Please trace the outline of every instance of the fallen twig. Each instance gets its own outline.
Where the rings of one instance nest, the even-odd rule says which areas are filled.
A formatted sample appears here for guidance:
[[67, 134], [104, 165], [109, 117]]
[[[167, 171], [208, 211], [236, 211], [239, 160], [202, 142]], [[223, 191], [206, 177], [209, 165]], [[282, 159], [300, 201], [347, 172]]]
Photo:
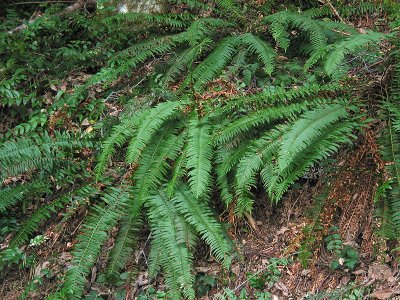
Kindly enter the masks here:
[[[72, 4], [64, 9], [63, 11], [57, 14], [54, 15], [57, 16], [63, 16], [70, 13], [78, 10], [85, 7], [89, 6], [93, 6], [96, 4], [96, 0], [78, 0]], [[39, 16], [32, 18], [34, 19], [29, 20], [27, 24], [22, 24], [7, 32], [10, 34], [12, 34], [23, 30], [27, 28], [31, 24], [41, 17], [43, 15], [39, 15]]]

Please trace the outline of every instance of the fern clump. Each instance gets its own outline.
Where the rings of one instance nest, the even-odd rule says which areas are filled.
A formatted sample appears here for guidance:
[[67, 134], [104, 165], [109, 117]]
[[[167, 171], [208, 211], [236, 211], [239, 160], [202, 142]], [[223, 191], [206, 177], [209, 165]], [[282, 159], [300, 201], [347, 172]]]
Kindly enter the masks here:
[[[358, 30], [345, 21], [337, 22], [338, 14], [318, 2], [307, 1], [301, 5], [290, 1], [266, 1], [263, 5], [230, 0], [201, 1], [193, 0], [175, 0], [165, 12], [154, 14], [139, 12], [118, 13], [109, 7], [99, 5], [95, 14], [49, 15], [20, 33], [25, 39], [2, 33], [0, 39], [20, 52], [11, 59], [0, 58], [5, 67], [0, 70], [1, 111], [15, 109], [22, 113], [0, 136], [0, 214], [11, 213], [35, 201], [35, 205], [10, 238], [6, 247], [21, 247], [50, 220], [64, 216], [60, 222], [65, 222], [76, 213], [71, 207], [82, 206], [88, 213], [78, 229], [72, 252], [73, 257], [61, 285], [49, 299], [82, 299], [86, 294], [86, 280], [99, 258], [107, 262], [102, 278], [110, 284], [120, 284], [120, 273], [129, 270], [134, 249], [144, 227], [150, 231], [148, 260], [149, 276], [152, 281], [163, 271], [168, 297], [172, 299], [196, 299], [193, 252], [200, 239], [208, 245], [212, 257], [226, 268], [230, 267], [235, 248], [217, 214], [217, 208], [227, 207], [240, 216], [251, 213], [261, 188], [266, 192], [267, 200], [275, 204], [282, 200], [287, 192], [311, 168], [357, 138], [357, 132], [369, 122], [368, 113], [350, 86], [346, 73], [349, 67], [357, 64], [366, 49], [376, 49], [390, 34]], [[397, 148], [400, 114], [396, 102], [399, 71], [395, 68], [391, 93], [393, 99], [384, 104], [388, 124], [383, 153], [391, 163], [388, 170], [392, 177], [386, 203], [393, 227], [398, 233], [400, 220], [398, 199]], [[357, 8], [338, 4], [338, 11], [344, 18], [376, 11], [376, 6], [362, 4]], [[65, 35], [65, 42], [51, 36], [47, 32], [56, 31]], [[20, 70], [26, 64], [31, 65], [35, 76]], [[45, 57], [32, 58], [31, 53], [46, 53]], [[105, 249], [104, 245], [110, 237], [114, 244]], [[0, 45], [1, 53], [11, 52]], [[46, 58], [50, 60], [47, 71]]]

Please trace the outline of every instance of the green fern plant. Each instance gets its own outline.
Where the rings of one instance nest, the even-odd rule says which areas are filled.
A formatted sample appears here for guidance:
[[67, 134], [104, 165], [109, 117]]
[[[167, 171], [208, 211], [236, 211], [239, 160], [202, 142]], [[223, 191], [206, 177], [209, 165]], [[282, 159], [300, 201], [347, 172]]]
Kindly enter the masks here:
[[[97, 53], [108, 52], [91, 71], [95, 73], [83, 84], [74, 88], [74, 93], [59, 93], [48, 111], [54, 112], [66, 106], [71, 114], [86, 103], [88, 89], [95, 86], [105, 91], [125, 80], [127, 76], [141, 77], [145, 65], [149, 69], [135, 86], [150, 104], [122, 114], [117, 124], [108, 131], [107, 120], [96, 128], [104, 126], [96, 137], [103, 141], [92, 148], [99, 149], [94, 175], [85, 164], [92, 161], [85, 158], [77, 168], [67, 161], [79, 155], [79, 149], [93, 145], [80, 136], [61, 134], [53, 138], [47, 134], [7, 141], [0, 148], [0, 177], [2, 181], [23, 174], [33, 179], [28, 183], [4, 187], [0, 192], [0, 213], [28, 200], [20, 192], [43, 197], [43, 203], [25, 221], [10, 243], [13, 247], [21, 246], [56, 211], [62, 210], [73, 198], [84, 197], [91, 205], [89, 216], [85, 219], [73, 250], [73, 258], [62, 288], [49, 299], [81, 299], [85, 294], [85, 281], [113, 227], [118, 227], [115, 244], [107, 256], [106, 278], [110, 282], [116, 281], [132, 253], [139, 228], [147, 221], [151, 232], [151, 245], [149, 257], [149, 275], [154, 279], [162, 270], [170, 299], [195, 299], [193, 264], [193, 251], [199, 238], [210, 246], [212, 256], [228, 268], [230, 264], [234, 247], [212, 209], [219, 200], [232, 205], [238, 214], [251, 212], [258, 188], [263, 188], [272, 202], [278, 202], [289, 188], [312, 166], [337, 151], [343, 144], [351, 143], [357, 130], [363, 126], [362, 114], [355, 98], [341, 80], [348, 56], [356, 53], [367, 45], [379, 42], [388, 36], [370, 32], [362, 34], [349, 25], [334, 22], [330, 10], [315, 4], [320, 11], [275, 8], [272, 0], [260, 8], [241, 1], [219, 0], [210, 8], [199, 1], [175, 1], [192, 9], [191, 13], [168, 13], [156, 15], [133, 13], [93, 17], [94, 31], [106, 36], [116, 25], [130, 28], [129, 32], [141, 33], [117, 40], [118, 52], [111, 45], [114, 40], [108, 40], [85, 57], [95, 58]], [[210, 89], [209, 82], [222, 77], [231, 82], [245, 83], [245, 87], [234, 96], [205, 100], [201, 94]], [[111, 163], [123, 155], [125, 162], [125, 179], [117, 183], [109, 177]], [[286, 84], [283, 68], [289, 69], [301, 84]], [[50, 175], [63, 184], [61, 190], [55, 190], [49, 179]], [[30, 120], [47, 113], [37, 110]], [[72, 58], [71, 51], [63, 51], [64, 56]], [[256, 88], [252, 91], [246, 89], [254, 83]], [[400, 125], [394, 121], [394, 129]], [[19, 128], [29, 127], [21, 123]], [[397, 208], [392, 204], [394, 214]]]
[[[164, 58], [161, 65], [168, 70], [162, 73], [162, 82], [165, 88], [182, 79], [182, 74], [187, 74], [179, 88], [183, 89], [192, 89], [199, 91], [210, 81], [218, 77], [234, 60], [239, 53], [246, 51], [245, 58], [238, 67], [242, 68], [246, 61], [259, 61], [259, 68], [265, 76], [273, 76], [278, 62], [277, 57], [282, 54], [292, 57], [299, 56], [298, 48], [302, 50], [303, 57], [309, 61], [305, 65], [307, 69], [321, 61], [327, 74], [336, 78], [338, 66], [345, 64], [347, 55], [356, 53], [369, 44], [375, 44], [387, 37], [383, 34], [375, 33], [362, 34], [350, 26], [329, 20], [320, 20], [329, 13], [329, 9], [319, 7], [324, 13], [317, 13], [313, 10], [301, 12], [289, 10], [282, 10], [255, 21], [252, 16], [263, 13], [262, 8], [252, 6], [243, 8], [243, 4], [226, 0], [217, 2], [212, 16], [199, 18], [192, 14], [172, 14], [168, 13], [155, 15], [139, 13], [118, 14], [101, 20], [109, 27], [114, 21], [120, 24], [139, 23], [145, 27], [145, 31], [153, 32], [160, 24], [169, 28], [164, 35], [153, 35], [145, 41], [139, 41], [121, 51], [109, 61], [108, 65], [95, 74], [70, 97], [69, 102], [78, 100], [89, 86], [96, 84], [109, 84], [116, 79], [127, 74], [144, 63], [156, 57]], [[296, 42], [297, 49], [290, 49], [290, 42]], [[277, 51], [276, 46], [280, 47], [285, 53]], [[197, 6], [188, 4], [189, 8]], [[171, 52], [175, 53], [169, 58]], [[148, 26], [144, 26], [143, 20]]]
[[381, 138], [382, 154], [383, 158], [386, 162], [386, 169], [389, 174], [390, 179], [382, 185], [383, 190], [378, 211], [383, 223], [381, 229], [384, 236], [393, 239], [399, 239], [400, 235], [400, 164], [399, 148], [400, 142], [400, 130], [399, 123], [400, 117], [399, 113], [400, 111], [398, 103], [400, 99], [400, 53], [398, 47], [398, 43], [395, 43], [397, 47], [393, 50], [394, 62], [394, 68], [391, 80], [390, 89], [388, 97], [383, 103], [383, 114], [386, 121], [386, 125]]
[[[40, 135], [36, 134], [29, 138], [20, 138], [4, 142], [0, 148], [1, 161], [0, 166], [1, 187], [0, 192], [0, 213], [6, 213], [16, 207], [22, 207], [24, 211], [28, 201], [34, 201], [36, 208], [22, 223], [7, 245], [12, 248], [19, 247], [26, 243], [45, 221], [49, 220], [54, 213], [64, 209], [74, 196], [83, 196], [96, 193], [94, 188], [84, 182], [88, 180], [86, 173], [78, 174], [82, 171], [80, 162], [74, 159], [74, 152], [86, 147], [90, 147], [91, 143], [88, 139], [67, 133], [56, 133], [53, 137], [47, 134]], [[59, 184], [58, 189], [53, 187], [54, 183]], [[1, 251], [0, 258], [4, 255], [5, 251]], [[36, 201], [42, 197], [45, 201]], [[75, 186], [69, 183], [76, 182]], [[78, 183], [81, 179], [83, 182]]]

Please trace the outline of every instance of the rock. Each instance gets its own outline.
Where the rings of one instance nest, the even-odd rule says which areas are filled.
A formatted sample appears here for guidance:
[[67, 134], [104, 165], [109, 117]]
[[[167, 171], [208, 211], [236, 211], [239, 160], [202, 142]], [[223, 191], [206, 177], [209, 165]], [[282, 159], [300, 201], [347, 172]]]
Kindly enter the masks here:
[[166, 4], [164, 0], [124, 0], [119, 2], [118, 8], [121, 13], [133, 12], [154, 13], [162, 13], [165, 9]]

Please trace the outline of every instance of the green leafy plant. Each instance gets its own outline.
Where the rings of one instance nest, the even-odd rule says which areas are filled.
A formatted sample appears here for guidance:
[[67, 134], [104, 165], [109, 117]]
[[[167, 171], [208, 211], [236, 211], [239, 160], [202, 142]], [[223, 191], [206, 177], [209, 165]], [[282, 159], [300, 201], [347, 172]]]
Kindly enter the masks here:
[[[270, 202], [278, 203], [291, 186], [315, 164], [331, 156], [343, 145], [351, 144], [368, 121], [365, 107], [352, 91], [346, 77], [347, 68], [358, 64], [366, 50], [373, 50], [368, 62], [375, 62], [379, 55], [376, 46], [391, 35], [369, 31], [361, 32], [346, 24], [334, 21], [336, 17], [329, 8], [317, 2], [305, 4], [268, 1], [263, 5], [254, 5], [245, 1], [210, 1], [211, 6], [196, 0], [174, 2], [179, 4], [175, 10], [160, 14], [135, 13], [119, 14], [104, 2], [100, 3], [95, 14], [75, 13], [65, 17], [53, 13], [63, 7], [48, 5], [43, 17], [31, 22], [24, 32], [8, 34], [27, 14], [9, 10], [0, 35], [0, 82], [1, 112], [12, 117], [0, 138], [0, 214], [14, 215], [13, 209], [22, 208], [24, 214], [6, 249], [0, 253], [1, 267], [22, 262], [21, 247], [32, 239], [33, 244], [44, 242], [39, 231], [43, 223], [59, 212], [63, 214], [63, 222], [67, 221], [81, 205], [89, 209], [73, 248], [73, 258], [62, 285], [49, 299], [80, 299], [85, 296], [86, 280], [113, 228], [118, 230], [114, 245], [108, 254], [104, 281], [118, 285], [135, 246], [139, 230], [145, 222], [150, 228], [149, 276], [153, 280], [162, 270], [165, 280], [166, 292], [147, 293], [146, 298], [195, 299], [195, 277], [192, 270], [194, 249], [200, 238], [211, 248], [210, 255], [229, 269], [234, 248], [216, 214], [216, 208], [231, 205], [239, 216], [251, 212], [259, 190], [264, 188]], [[390, 132], [383, 135], [390, 140], [385, 150], [393, 164], [389, 167], [393, 180], [385, 202], [389, 208], [383, 213], [393, 217], [391, 224], [398, 228], [398, 205], [396, 195], [396, 133], [400, 128], [394, 100], [385, 104]], [[340, 238], [332, 236], [326, 243], [350, 268], [356, 264], [355, 250], [339, 245]], [[253, 287], [271, 285], [280, 277], [280, 262], [272, 260], [267, 273], [252, 278]], [[339, 3], [338, 10], [344, 18], [376, 11], [376, 5], [369, 3], [351, 6]], [[213, 87], [220, 80], [239, 85], [227, 93], [223, 87]], [[397, 66], [391, 94], [396, 98]], [[227, 289], [224, 294], [236, 300], [235, 292]], [[27, 215], [26, 209], [33, 201], [36, 207]], [[239, 297], [246, 298], [248, 293], [244, 288]], [[209, 92], [225, 92], [217, 95], [209, 97]], [[1, 233], [2, 237], [15, 228], [10, 228]], [[270, 296], [260, 292], [258, 298]], [[98, 297], [94, 291], [88, 297]]]
[[344, 244], [338, 231], [339, 228], [333, 227], [330, 229], [331, 233], [325, 238], [326, 246], [327, 250], [331, 251], [336, 256], [333, 260], [330, 265], [332, 269], [336, 269], [345, 268], [350, 270], [354, 269], [359, 262], [359, 254], [357, 250], [350, 246]]
[[270, 288], [277, 282], [278, 282], [282, 274], [281, 268], [288, 265], [290, 261], [286, 258], [271, 258], [269, 261], [268, 266], [260, 272], [254, 273], [248, 273], [247, 275], [250, 286], [256, 289], [263, 290], [266, 286]]
[[210, 290], [216, 287], [217, 282], [216, 278], [209, 275], [198, 273], [200, 274], [197, 274], [195, 282], [196, 282], [195, 288], [196, 292], [196, 296], [199, 297], [207, 295]]

